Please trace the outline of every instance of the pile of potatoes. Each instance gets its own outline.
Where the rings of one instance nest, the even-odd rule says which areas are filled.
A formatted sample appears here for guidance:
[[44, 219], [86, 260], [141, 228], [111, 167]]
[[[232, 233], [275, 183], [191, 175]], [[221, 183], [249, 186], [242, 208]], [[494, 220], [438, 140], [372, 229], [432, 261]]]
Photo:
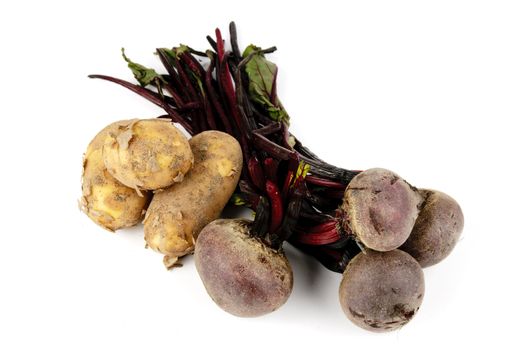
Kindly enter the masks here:
[[137, 119], [118, 121], [107, 126], [96, 135], [87, 148], [83, 162], [81, 210], [96, 223], [108, 230], [113, 231], [143, 222], [146, 246], [164, 255], [164, 263], [168, 269], [176, 265], [179, 258], [192, 252], [198, 234], [204, 226], [218, 217], [237, 186], [242, 168], [242, 154], [240, 146], [236, 139], [225, 133], [217, 131], [205, 131], [187, 140], [185, 136], [169, 119]]

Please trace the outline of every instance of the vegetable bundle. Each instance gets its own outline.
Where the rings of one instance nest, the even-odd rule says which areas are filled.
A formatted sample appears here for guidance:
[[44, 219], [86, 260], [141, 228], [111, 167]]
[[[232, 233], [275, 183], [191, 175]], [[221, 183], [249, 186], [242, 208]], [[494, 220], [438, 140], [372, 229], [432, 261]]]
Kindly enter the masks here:
[[[134, 62], [122, 53], [139, 84], [104, 75], [89, 76], [116, 83], [136, 93], [165, 110], [160, 119], [120, 122], [106, 128], [93, 141], [85, 155], [82, 207], [93, 220], [112, 230], [136, 224], [145, 212], [145, 237], [148, 246], [164, 254], [166, 267], [176, 266], [181, 256], [194, 252], [197, 269], [206, 289], [215, 302], [226, 311], [239, 316], [258, 316], [275, 310], [286, 301], [292, 290], [293, 274], [282, 247], [285, 241], [317, 259], [329, 269], [343, 274], [339, 295], [343, 311], [355, 324], [373, 331], [394, 330], [406, 324], [420, 308], [424, 292], [423, 267], [433, 265], [446, 257], [456, 244], [463, 227], [463, 216], [459, 205], [446, 194], [432, 190], [419, 190], [391, 171], [378, 168], [362, 171], [348, 170], [326, 163], [301, 143], [289, 130], [290, 118], [277, 95], [277, 66], [266, 58], [276, 47], [263, 49], [251, 44], [241, 53], [237, 40], [236, 29], [233, 21], [230, 25], [230, 51], [219, 29], [208, 40], [212, 49], [203, 52], [184, 45], [172, 48], [158, 48], [156, 52], [167, 72], [161, 73]], [[253, 221], [237, 219], [216, 220], [229, 198], [231, 204], [251, 208], [255, 213]], [[188, 143], [166, 119], [180, 125], [193, 137]]]

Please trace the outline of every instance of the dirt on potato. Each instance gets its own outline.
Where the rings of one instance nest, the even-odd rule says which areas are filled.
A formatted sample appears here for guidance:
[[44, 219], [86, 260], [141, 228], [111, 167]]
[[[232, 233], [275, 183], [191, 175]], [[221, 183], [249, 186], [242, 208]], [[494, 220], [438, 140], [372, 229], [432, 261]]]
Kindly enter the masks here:
[[173, 125], [168, 119], [156, 119], [133, 120], [125, 125], [121, 125], [115, 130], [111, 131], [105, 141], [103, 152], [104, 162], [109, 172], [121, 183], [137, 190], [156, 190], [167, 187], [184, 179], [184, 175], [190, 170], [193, 164], [193, 155], [185, 135]]
[[107, 170], [104, 163], [102, 155], [102, 151], [105, 140], [109, 133], [114, 132], [120, 127], [129, 123], [131, 121], [125, 120], [110, 124], [96, 135], [89, 145], [84, 156], [82, 180], [82, 196], [79, 202], [81, 210], [96, 223], [105, 228], [112, 231], [127, 227], [134, 226], [142, 220], [151, 196], [148, 192], [138, 193], [133, 189], [123, 185], [112, 176]]
[[165, 264], [168, 268], [176, 266], [179, 257], [189, 254], [193, 251], [195, 240], [204, 226], [218, 218], [221, 212], [236, 188], [242, 169], [242, 152], [239, 144], [236, 139], [225, 133], [217, 131], [205, 131], [193, 137], [190, 141], [191, 149], [194, 155], [195, 163], [192, 169], [185, 177], [183, 182], [177, 183], [166, 189], [155, 193], [144, 220], [145, 239], [148, 247], [165, 255]]

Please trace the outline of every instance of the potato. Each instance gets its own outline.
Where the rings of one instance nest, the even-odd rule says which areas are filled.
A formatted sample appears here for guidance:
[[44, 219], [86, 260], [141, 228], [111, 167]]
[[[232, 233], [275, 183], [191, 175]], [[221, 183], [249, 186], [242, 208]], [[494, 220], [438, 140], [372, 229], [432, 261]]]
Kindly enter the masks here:
[[343, 223], [348, 232], [352, 232], [360, 242], [369, 248], [378, 251], [389, 251], [397, 248], [407, 240], [414, 225], [419, 212], [419, 207], [423, 199], [416, 189], [411, 186], [396, 174], [386, 169], [374, 168], [362, 172], [352, 179], [346, 188], [341, 208], [344, 214]]
[[134, 189], [124, 186], [108, 173], [105, 167], [102, 155], [104, 142], [110, 132], [115, 132], [121, 126], [129, 124], [131, 121], [120, 121], [111, 124], [98, 133], [89, 145], [84, 156], [82, 180], [82, 196], [80, 200], [80, 207], [82, 211], [96, 223], [109, 230], [114, 231], [121, 228], [132, 226], [140, 222], [142, 218], [150, 198], [150, 196], [147, 192], [140, 196]]
[[155, 193], [144, 220], [145, 238], [147, 246], [165, 255], [164, 263], [168, 269], [175, 266], [179, 257], [183, 256], [193, 251], [195, 239], [204, 226], [218, 218], [222, 210], [227, 203], [237, 185], [242, 169], [242, 152], [239, 144], [236, 139], [225, 133], [217, 131], [205, 131], [193, 137], [189, 143], [195, 158], [195, 163], [192, 169], [186, 176], [183, 182], [177, 183], [165, 190]]
[[109, 172], [119, 181], [126, 186], [139, 190], [155, 190], [167, 187], [182, 180], [193, 164], [193, 155], [187, 140], [183, 133], [179, 130], [167, 119], [148, 119], [144, 120], [132, 120], [128, 124], [119, 126], [118, 130], [111, 131], [105, 141], [103, 152], [104, 163]]
[[350, 261], [344, 272], [339, 291], [339, 296], [342, 309], [348, 318], [357, 325], [365, 329], [377, 332], [391, 331], [400, 328], [411, 320], [418, 311], [423, 299], [425, 289], [423, 272], [417, 261], [405, 252], [396, 249], [388, 252], [379, 252], [368, 250], [360, 253]]
[[240, 219], [218, 219], [205, 226], [198, 237], [195, 248], [195, 264], [200, 277], [208, 293], [217, 305], [230, 314], [241, 317], [257, 317], [274, 311], [283, 305], [291, 294], [293, 283], [293, 274], [289, 263], [282, 249], [276, 250], [269, 247], [259, 239], [251, 236], [252, 221]]
[[426, 199], [412, 231], [408, 239], [400, 248], [411, 255], [419, 262], [422, 267], [427, 267], [436, 264], [441, 261], [449, 255], [455, 246], [463, 229], [464, 219], [462, 211], [458, 203], [451, 197], [444, 193], [433, 190], [419, 190]]

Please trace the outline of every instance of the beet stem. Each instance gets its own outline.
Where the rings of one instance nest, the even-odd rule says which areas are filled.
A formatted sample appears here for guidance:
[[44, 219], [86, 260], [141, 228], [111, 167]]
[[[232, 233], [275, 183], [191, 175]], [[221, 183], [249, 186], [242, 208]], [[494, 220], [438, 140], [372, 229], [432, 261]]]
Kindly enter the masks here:
[[278, 188], [275, 183], [267, 179], [266, 184], [266, 192], [270, 200], [271, 206], [271, 210], [270, 233], [274, 233], [281, 224], [283, 216], [283, 211], [282, 200]]
[[345, 190], [347, 185], [340, 183], [332, 181], [318, 177], [312, 175], [308, 175], [306, 178], [306, 182], [312, 184], [321, 186], [329, 188], [341, 189]]

